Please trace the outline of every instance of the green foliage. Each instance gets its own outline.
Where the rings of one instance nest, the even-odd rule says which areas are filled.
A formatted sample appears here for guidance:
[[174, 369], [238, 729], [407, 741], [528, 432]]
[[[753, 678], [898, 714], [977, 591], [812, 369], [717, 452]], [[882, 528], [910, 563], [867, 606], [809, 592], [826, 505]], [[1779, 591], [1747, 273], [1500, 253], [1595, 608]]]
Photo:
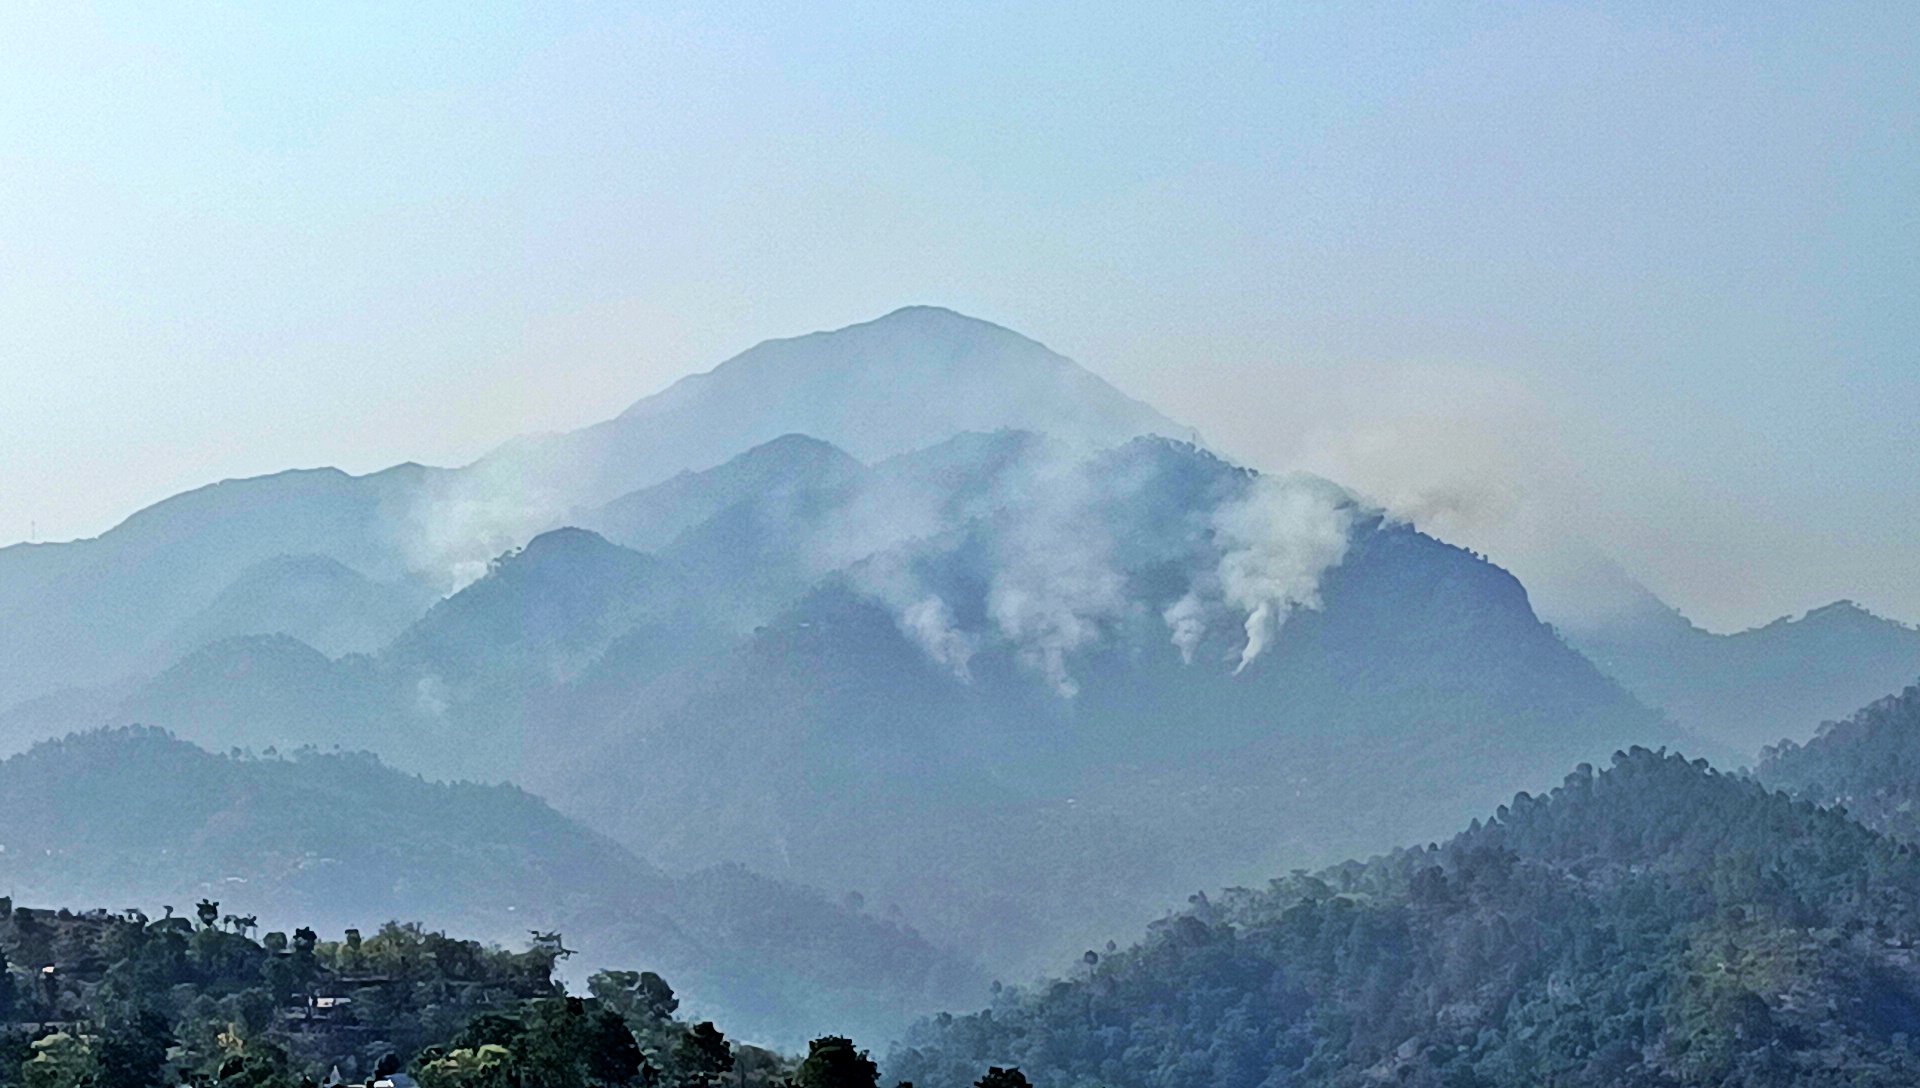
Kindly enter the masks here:
[[60, 1032], [55, 1032], [32, 1042], [33, 1057], [21, 1066], [21, 1079], [25, 1088], [78, 1088], [91, 1082], [96, 1066], [91, 1037]]
[[1823, 724], [1815, 738], [1803, 746], [1787, 740], [1764, 751], [1756, 776], [1769, 786], [1784, 789], [1819, 804], [1842, 807], [1863, 824], [1909, 842], [1920, 842], [1920, 686], [1909, 686], [1902, 693], [1876, 701], [1845, 720]]
[[487, 1043], [474, 1047], [456, 1049], [444, 1056], [427, 1058], [415, 1071], [422, 1088], [515, 1088], [515, 1056], [506, 1046], [495, 1043]]
[[173, 1030], [166, 1016], [147, 1008], [118, 1023], [112, 1023], [98, 1045], [93, 1083], [98, 1088], [145, 1088], [162, 1083], [169, 1048], [174, 1044]]
[[1007, 989], [989, 1011], [923, 1022], [889, 1059], [890, 1072], [936, 1088], [965, 1088], [992, 1067], [1017, 1066], [1041, 1088], [1348, 1086], [1382, 1081], [1450, 1088], [1633, 1085], [1907, 1085], [1920, 1082], [1920, 1064], [1907, 1042], [1920, 1036], [1920, 971], [1911, 948], [1920, 931], [1920, 864], [1911, 851], [1843, 817], [1678, 757], [1636, 748], [1599, 775], [1584, 767], [1549, 797], [1522, 796], [1449, 842], [1274, 881], [1266, 891], [1235, 889], [1154, 926], [1140, 947], [1104, 956], [1077, 979], [1026, 992]]
[[[553, 944], [515, 953], [392, 922], [359, 943], [322, 941], [307, 927], [258, 942], [248, 936], [250, 918], [218, 925], [217, 905], [207, 901], [196, 911], [199, 927], [170, 915], [154, 922], [137, 913], [12, 911], [0, 924], [0, 949], [23, 977], [11, 1009], [0, 1005], [0, 1040], [21, 1039], [17, 1049], [0, 1049], [0, 1084], [141, 1088], [176, 1082], [237, 1087], [295, 1085], [336, 1068], [363, 1079], [430, 1048], [452, 1052], [456, 1033], [499, 1034], [517, 1057], [510, 1069], [515, 1085], [590, 1088], [625, 1085], [636, 1078], [643, 1055], [621, 1017], [591, 1001], [565, 998], [551, 977]], [[50, 1025], [25, 1036], [8, 1024]]]

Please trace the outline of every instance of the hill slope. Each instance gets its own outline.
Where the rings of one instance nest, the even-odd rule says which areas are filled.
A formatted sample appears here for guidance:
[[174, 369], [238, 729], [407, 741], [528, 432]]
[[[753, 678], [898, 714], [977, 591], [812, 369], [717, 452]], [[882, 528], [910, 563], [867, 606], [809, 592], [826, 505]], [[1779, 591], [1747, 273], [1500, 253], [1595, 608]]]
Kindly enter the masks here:
[[1275, 881], [1264, 891], [1233, 890], [1158, 924], [1141, 946], [1089, 960], [1072, 978], [1029, 993], [1004, 992], [987, 1013], [925, 1022], [891, 1059], [889, 1073], [938, 1088], [967, 1086], [990, 1065], [1017, 1066], [1041, 1088], [1086, 1084], [1167, 1088], [1397, 1084], [1502, 1088], [1538, 1085], [1906, 1085], [1920, 1077], [1920, 1062], [1907, 1043], [1920, 1029], [1920, 971], [1911, 944], [1920, 933], [1920, 857], [1843, 817], [1675, 757], [1635, 748], [1598, 775], [1583, 767], [1548, 797], [1518, 796], [1492, 819], [1437, 845]]
[[1145, 438], [1088, 458], [1032, 435], [969, 435], [865, 469], [813, 439], [782, 438], [718, 469], [636, 493], [650, 523], [679, 527], [651, 558], [576, 528], [551, 532], [501, 559], [376, 656], [330, 659], [289, 639], [228, 640], [193, 655], [118, 704], [118, 720], [162, 725], [213, 748], [315, 745], [373, 749], [407, 769], [522, 782], [657, 863], [679, 872], [726, 860], [839, 895], [855, 889], [1008, 972], [1032, 968], [1071, 944], [1131, 927], [1190, 888], [1431, 836], [1560, 767], [1634, 743], [1679, 743], [1682, 736], [1600, 674], [1534, 617], [1522, 586], [1501, 569], [1381, 517], [1323, 480], [1264, 478], [1181, 443]]
[[[164, 667], [180, 649], [176, 640], [222, 601], [222, 593], [242, 593], [261, 565], [284, 556], [323, 556], [374, 582], [401, 582], [412, 567], [408, 546], [394, 531], [423, 489], [433, 486], [436, 471], [407, 464], [372, 476], [353, 477], [333, 469], [288, 472], [254, 479], [228, 481], [184, 493], [139, 511], [102, 536], [68, 543], [21, 545], [0, 549], [0, 707], [66, 687], [95, 685]], [[309, 615], [307, 624], [326, 622]]]

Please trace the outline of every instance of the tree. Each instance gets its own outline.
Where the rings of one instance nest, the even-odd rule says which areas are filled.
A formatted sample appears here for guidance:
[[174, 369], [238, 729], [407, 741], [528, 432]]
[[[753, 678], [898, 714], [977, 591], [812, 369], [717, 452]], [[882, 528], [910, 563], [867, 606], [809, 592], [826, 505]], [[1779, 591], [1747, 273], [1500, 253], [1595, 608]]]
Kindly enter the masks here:
[[1032, 1088], [1030, 1081], [1017, 1068], [990, 1067], [987, 1073], [975, 1083], [975, 1088]]
[[653, 972], [606, 970], [594, 974], [588, 981], [589, 992], [606, 1007], [634, 1022], [664, 1023], [670, 1021], [679, 1003], [671, 988], [662, 977]]
[[422, 1064], [418, 1071], [422, 1088], [509, 1088], [513, 1083], [513, 1054], [504, 1046], [491, 1043], [468, 1049], [457, 1049], [442, 1057], [430, 1059]]
[[174, 1035], [167, 1018], [151, 1010], [143, 1010], [124, 1021], [111, 1024], [107, 1033], [96, 1048], [96, 1070], [93, 1082], [96, 1088], [148, 1088], [162, 1083], [168, 1048], [174, 1044]]
[[857, 1050], [850, 1038], [827, 1036], [810, 1041], [808, 1055], [798, 1068], [793, 1079], [794, 1088], [878, 1088], [878, 1068], [865, 1051]]
[[642, 1006], [652, 1018], [658, 1021], [671, 1020], [680, 1003], [671, 988], [661, 976], [650, 971], [640, 973], [636, 992]]
[[594, 1083], [616, 1087], [629, 1084], [639, 1076], [645, 1063], [645, 1057], [624, 1018], [611, 1009], [595, 1007], [587, 1013], [586, 1040], [587, 1075]]
[[689, 1030], [675, 1047], [672, 1056], [674, 1064], [680, 1072], [683, 1084], [701, 1086], [710, 1085], [735, 1066], [735, 1061], [730, 1045], [720, 1031], [710, 1022], [702, 1022]]
[[91, 1083], [96, 1069], [94, 1052], [89, 1037], [58, 1032], [34, 1041], [31, 1046], [33, 1056], [20, 1067], [21, 1082], [28, 1088], [76, 1088]]

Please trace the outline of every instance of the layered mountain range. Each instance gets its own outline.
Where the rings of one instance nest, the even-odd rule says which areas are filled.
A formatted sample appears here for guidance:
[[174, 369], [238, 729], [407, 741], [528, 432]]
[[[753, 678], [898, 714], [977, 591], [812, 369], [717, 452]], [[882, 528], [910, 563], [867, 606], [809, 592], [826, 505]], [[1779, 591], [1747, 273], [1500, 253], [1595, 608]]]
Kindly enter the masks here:
[[1623, 606], [1603, 619], [1562, 625], [1570, 641], [1636, 696], [1662, 709], [1687, 728], [1751, 756], [1785, 739], [1804, 742], [1819, 723], [1841, 719], [1858, 707], [1920, 679], [1920, 629], [1872, 613], [1850, 601], [1841, 601], [1748, 630], [1721, 635], [1701, 629], [1673, 608], [1637, 586], [1628, 588]]
[[[461, 470], [404, 466], [358, 478], [325, 469], [223, 483], [156, 504], [95, 540], [0, 549], [0, 736], [14, 750], [65, 732], [143, 723], [288, 781], [304, 774], [245, 752], [361, 750], [417, 776], [515, 783], [553, 804], [515, 818], [564, 821], [630, 859], [582, 915], [657, 912], [685, 930], [724, 926], [754, 896], [859, 904], [992, 972], [1024, 973], [1152, 917], [1193, 890], [1438, 836], [1513, 792], [1635, 743], [1724, 755], [1612, 680], [1535, 616], [1521, 583], [1485, 559], [1425, 535], [1324, 479], [1263, 475], [1210, 454], [1188, 431], [1029, 339], [947, 311], [914, 307], [859, 327], [762, 345], [584, 432], [519, 440]], [[823, 955], [784, 966], [763, 1023], [810, 1024], [798, 998], [810, 980], [874, 978], [874, 993], [903, 992], [897, 979]], [[687, 899], [689, 874], [750, 871], [777, 882]], [[691, 996], [738, 1002], [719, 979], [692, 978]], [[80, 899], [52, 871], [36, 886], [50, 901]], [[677, 955], [655, 929], [625, 948]], [[856, 922], [798, 910], [821, 934]], [[456, 904], [418, 901], [431, 924]], [[130, 748], [129, 765], [159, 758], [147, 743]]]
[[576, 952], [575, 979], [637, 957], [686, 979], [704, 1015], [725, 1017], [756, 1037], [796, 1046], [810, 1030], [891, 1031], [906, 1008], [928, 1011], [975, 998], [985, 982], [971, 961], [937, 948], [899, 922], [729, 864], [669, 875], [513, 786], [431, 783], [386, 767], [369, 755], [296, 751], [216, 756], [155, 728], [132, 727], [89, 732], [42, 744], [0, 763], [0, 794], [9, 800], [0, 833], [0, 887], [19, 906], [64, 902], [187, 912], [206, 898], [277, 929], [307, 925], [329, 934], [393, 919], [431, 918], [482, 939], [518, 947], [531, 932], [558, 931]]

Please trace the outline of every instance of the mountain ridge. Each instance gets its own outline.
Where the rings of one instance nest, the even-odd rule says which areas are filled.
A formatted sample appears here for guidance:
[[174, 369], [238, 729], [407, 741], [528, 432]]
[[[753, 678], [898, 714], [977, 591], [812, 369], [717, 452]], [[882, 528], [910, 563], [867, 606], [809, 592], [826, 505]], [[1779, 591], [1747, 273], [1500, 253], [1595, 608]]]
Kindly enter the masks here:
[[1719, 634], [1700, 629], [1677, 610], [1641, 589], [1629, 608], [1603, 621], [1562, 625], [1568, 641], [1645, 702], [1663, 709], [1689, 728], [1755, 760], [1763, 746], [1810, 739], [1819, 723], [1842, 718], [1882, 695], [1900, 690], [1920, 672], [1920, 630], [1843, 600], [1739, 632]]

